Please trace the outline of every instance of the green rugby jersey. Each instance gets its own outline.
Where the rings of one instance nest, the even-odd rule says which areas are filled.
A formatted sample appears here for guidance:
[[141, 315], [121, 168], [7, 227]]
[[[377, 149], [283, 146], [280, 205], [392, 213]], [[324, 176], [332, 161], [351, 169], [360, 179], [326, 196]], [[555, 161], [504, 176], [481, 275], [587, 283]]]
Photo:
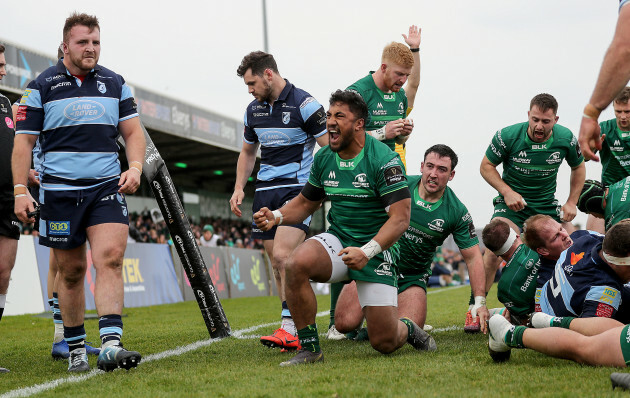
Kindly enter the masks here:
[[606, 205], [604, 210], [605, 222], [605, 229], [607, 230], [615, 224], [623, 219], [630, 218], [630, 199], [628, 195], [630, 187], [630, 175], [610, 186], [606, 198]]
[[399, 241], [401, 258], [398, 264], [400, 274], [411, 273], [415, 270], [424, 269], [431, 264], [436, 248], [441, 245], [452, 232], [456, 245], [461, 249], [466, 249], [479, 244], [472, 218], [464, 204], [460, 201], [452, 190], [447, 186], [442, 197], [435, 203], [427, 202], [420, 198], [418, 188], [422, 176], [407, 176], [408, 184], [412, 198], [410, 225]]
[[513, 314], [517, 316], [524, 316], [534, 311], [535, 298], [538, 272], [541, 264], [539, 255], [522, 243], [515, 251], [511, 258], [503, 268], [501, 277], [498, 286], [497, 296], [500, 302]]
[[308, 181], [312, 186], [323, 189], [332, 204], [327, 216], [330, 224], [329, 232], [338, 237], [343, 246], [361, 247], [372, 239], [388, 219], [381, 197], [399, 190], [408, 190], [404, 168], [398, 154], [392, 151], [378, 140], [366, 134], [365, 145], [361, 152], [353, 159], [343, 160], [327, 146], [320, 149], [315, 156]]
[[534, 143], [527, 134], [528, 122], [524, 122], [504, 128], [496, 132], [485, 154], [489, 161], [495, 165], [503, 163], [503, 169], [502, 178], [504, 182], [523, 197], [529, 205], [535, 205], [546, 204], [555, 199], [557, 172], [564, 158], [570, 167], [576, 167], [584, 161], [577, 140], [569, 129], [556, 124], [549, 139], [542, 143]]
[[[391, 121], [405, 118], [408, 105], [406, 94], [402, 88], [399, 92], [385, 93], [377, 87], [372, 76], [372, 71], [366, 76], [353, 84], [347, 89], [357, 91], [362, 97], [366, 103], [369, 111], [370, 121], [366, 126], [366, 130], [370, 131], [378, 129], [384, 126]], [[395, 139], [388, 139], [383, 141], [393, 152], [395, 149]]]
[[611, 185], [624, 178], [630, 174], [630, 132], [621, 131], [618, 127], [616, 119], [611, 119], [600, 123], [601, 133], [606, 135], [603, 143], [601, 152], [602, 172], [602, 183], [605, 185]]

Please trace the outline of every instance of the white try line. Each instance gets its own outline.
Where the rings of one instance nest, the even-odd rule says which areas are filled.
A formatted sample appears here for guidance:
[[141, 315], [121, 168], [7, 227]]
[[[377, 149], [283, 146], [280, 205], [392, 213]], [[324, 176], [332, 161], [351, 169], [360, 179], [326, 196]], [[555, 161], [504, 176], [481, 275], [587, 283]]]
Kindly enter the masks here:
[[[93, 369], [87, 373], [65, 377], [39, 384], [10, 391], [4, 394], [0, 395], [0, 398], [9, 398], [26, 397], [50, 390], [65, 384], [80, 383], [105, 372], [97, 369]], [[170, 357], [183, 355], [188, 352], [196, 350], [222, 340], [223, 339], [208, 339], [195, 342], [185, 346], [178, 347], [174, 349], [152, 354], [142, 358], [141, 364]], [[258, 338], [261, 336], [250, 334], [258, 329], [275, 325], [277, 325], [277, 321], [253, 326], [248, 328], [232, 331], [232, 336], [239, 339], [249, 339]], [[449, 327], [434, 329], [431, 333], [436, 333], [461, 329], [460, 327], [454, 325]], [[442, 289], [429, 291], [427, 294], [437, 293], [469, 285], [462, 285]], [[329, 311], [317, 312], [317, 317], [329, 315]]]

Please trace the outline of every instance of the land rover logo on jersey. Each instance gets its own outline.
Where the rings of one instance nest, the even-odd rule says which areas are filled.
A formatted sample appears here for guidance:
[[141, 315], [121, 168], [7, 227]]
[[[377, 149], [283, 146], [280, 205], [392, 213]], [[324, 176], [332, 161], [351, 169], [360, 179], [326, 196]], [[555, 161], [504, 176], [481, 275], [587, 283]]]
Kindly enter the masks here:
[[100, 93], [105, 94], [107, 90], [105, 84], [103, 82], [97, 81], [97, 88]]
[[562, 158], [560, 156], [560, 152], [554, 152], [548, 157], [547, 162], [549, 164], [560, 163], [562, 162]]
[[95, 120], [101, 117], [105, 114], [105, 107], [101, 104], [95, 101], [89, 100], [77, 100], [72, 102], [64, 108], [64, 115], [69, 119], [75, 121], [90, 121]]
[[435, 219], [428, 224], [428, 227], [432, 230], [440, 232], [443, 232], [443, 228], [444, 220], [442, 219]]
[[290, 121], [290, 112], [283, 112], [282, 117], [282, 121], [285, 125], [289, 123]]
[[361, 173], [361, 174], [356, 175], [352, 184], [355, 188], [368, 188], [370, 185], [367, 179], [367, 177], [365, 173]]

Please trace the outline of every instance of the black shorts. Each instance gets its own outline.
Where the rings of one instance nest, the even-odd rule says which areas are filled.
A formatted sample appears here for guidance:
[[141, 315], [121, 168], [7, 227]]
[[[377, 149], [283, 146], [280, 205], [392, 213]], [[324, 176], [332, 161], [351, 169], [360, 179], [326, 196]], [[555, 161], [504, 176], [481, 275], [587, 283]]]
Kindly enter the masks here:
[[[302, 188], [300, 185], [295, 187], [287, 187], [271, 189], [256, 191], [254, 197], [252, 209], [254, 213], [258, 212], [262, 207], [266, 207], [273, 211], [279, 209], [289, 201], [300, 194]], [[276, 232], [277, 226], [274, 226], [271, 230], [264, 232], [257, 228], [255, 224], [252, 222], [252, 239], [273, 240]], [[310, 216], [300, 224], [290, 225], [282, 225], [285, 226], [291, 226], [302, 230], [306, 233], [308, 233], [311, 220], [311, 216]]]
[[72, 249], [85, 243], [87, 235], [86, 231], [88, 227], [106, 223], [118, 223], [128, 225], [128, 211], [126, 202], [123, 194], [118, 193], [118, 178], [92, 188], [73, 190], [56, 191], [42, 189], [41, 199], [40, 227], [39, 225], [40, 236], [39, 243], [44, 246], [61, 249]]
[[14, 212], [14, 200], [2, 200], [0, 203], [0, 235], [13, 239], [18, 240], [20, 235], [20, 223], [17, 217]]

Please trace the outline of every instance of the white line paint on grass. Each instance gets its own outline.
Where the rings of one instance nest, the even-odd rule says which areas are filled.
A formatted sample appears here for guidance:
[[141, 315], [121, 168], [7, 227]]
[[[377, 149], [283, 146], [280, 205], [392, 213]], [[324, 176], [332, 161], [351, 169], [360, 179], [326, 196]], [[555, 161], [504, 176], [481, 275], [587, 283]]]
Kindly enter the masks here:
[[[9, 391], [7, 393], [0, 395], [0, 398], [9, 398], [26, 397], [50, 390], [65, 384], [77, 383], [85, 381], [97, 375], [106, 373], [98, 369], [94, 369], [89, 372], [80, 375], [64, 377], [44, 383]], [[174, 356], [179, 356], [222, 340], [220, 339], [208, 339], [195, 342], [188, 345], [179, 347], [159, 353], [148, 355], [142, 358], [141, 364]], [[251, 339], [258, 338], [261, 336], [250, 334], [254, 331], [261, 328], [275, 325], [277, 322], [258, 325], [232, 332], [233, 337], [240, 339]], [[439, 293], [445, 291], [460, 288], [467, 285], [462, 285], [429, 291], [427, 294]], [[461, 329], [460, 327], [454, 325], [449, 327], [436, 329], [431, 333], [436, 333]], [[329, 314], [329, 310], [317, 313], [317, 317], [325, 316]]]

